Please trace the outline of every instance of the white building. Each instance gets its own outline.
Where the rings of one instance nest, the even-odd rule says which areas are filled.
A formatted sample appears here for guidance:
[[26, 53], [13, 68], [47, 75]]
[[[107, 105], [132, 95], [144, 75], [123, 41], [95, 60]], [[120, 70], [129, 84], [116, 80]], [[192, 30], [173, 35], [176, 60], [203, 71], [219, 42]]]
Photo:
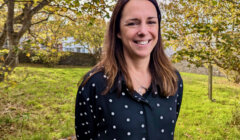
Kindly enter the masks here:
[[63, 41], [62, 46], [62, 51], [76, 52], [81, 53], [90, 53], [88, 49], [88, 45], [82, 46], [84, 45], [76, 44], [74, 38], [72, 37], [68, 37], [67, 39]]

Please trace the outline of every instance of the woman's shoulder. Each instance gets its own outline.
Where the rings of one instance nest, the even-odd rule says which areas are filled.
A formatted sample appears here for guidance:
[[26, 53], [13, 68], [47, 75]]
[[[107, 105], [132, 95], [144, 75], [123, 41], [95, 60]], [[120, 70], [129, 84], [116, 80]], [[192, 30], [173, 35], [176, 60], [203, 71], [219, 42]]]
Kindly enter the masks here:
[[85, 75], [81, 84], [80, 87], [94, 87], [99, 90], [104, 89], [104, 88], [106, 85], [107, 81], [107, 77], [104, 72], [103, 70], [99, 70], [97, 71], [93, 69], [94, 70], [91, 70]]
[[175, 70], [176, 74], [178, 78], [178, 81], [181, 82], [182, 80], [182, 78], [180, 72], [177, 70]]

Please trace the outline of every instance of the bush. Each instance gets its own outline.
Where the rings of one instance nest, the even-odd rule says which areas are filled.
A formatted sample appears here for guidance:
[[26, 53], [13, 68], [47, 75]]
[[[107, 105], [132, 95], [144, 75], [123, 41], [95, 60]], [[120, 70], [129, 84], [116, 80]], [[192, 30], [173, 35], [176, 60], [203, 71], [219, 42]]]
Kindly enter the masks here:
[[228, 80], [235, 83], [240, 84], [240, 74], [236, 71], [232, 71], [222, 70], [226, 76]]
[[45, 49], [47, 50], [40, 49], [42, 50], [38, 50], [34, 51], [35, 56], [33, 56], [30, 58], [32, 62], [36, 62], [43, 61], [41, 62], [49, 67], [52, 67], [58, 64], [61, 58], [66, 56], [70, 54], [68, 52], [64, 52], [60, 51], [60, 52], [55, 49]]
[[[63, 55], [65, 56], [60, 57], [60, 59], [57, 64], [58, 65], [65, 65], [82, 66], [92, 66], [96, 64], [97, 63], [97, 59], [92, 54], [80, 53], [72, 52], [68, 52], [68, 55]], [[38, 56], [33, 52], [30, 53], [30, 57], [27, 56], [27, 53], [23, 52], [20, 52], [19, 55], [19, 63], [29, 63], [40, 64], [44, 64], [43, 58], [40, 58], [40, 56]], [[35, 60], [33, 61], [32, 59], [33, 59]], [[31, 57], [35, 57], [33, 58]]]

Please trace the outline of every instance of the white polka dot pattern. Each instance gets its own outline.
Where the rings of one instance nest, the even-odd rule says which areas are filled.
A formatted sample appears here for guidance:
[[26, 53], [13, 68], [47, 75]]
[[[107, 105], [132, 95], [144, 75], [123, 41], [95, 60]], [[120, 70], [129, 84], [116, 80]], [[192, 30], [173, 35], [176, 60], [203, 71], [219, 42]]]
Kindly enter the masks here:
[[[106, 74], [101, 73], [93, 74], [89, 81], [88, 80], [84, 86], [81, 85], [77, 93], [75, 116], [75, 123], [76, 137], [78, 140], [85, 139], [91, 140], [96, 139], [122, 140], [133, 139], [145, 140], [156, 139], [174, 139], [174, 130], [177, 119], [179, 114], [180, 108], [182, 101], [182, 92], [183, 88], [182, 79], [178, 83], [178, 90], [174, 96], [169, 96], [163, 97], [160, 91], [152, 91], [151, 87], [147, 91], [143, 96], [140, 95], [136, 92], [130, 94], [130, 90], [125, 87], [124, 80], [115, 81], [116, 85], [123, 85], [119, 93], [116, 92], [119, 90], [111, 89], [110, 88], [110, 92], [105, 95], [102, 94], [103, 86], [107, 87], [106, 86], [106, 82], [108, 78]], [[115, 84], [114, 86], [111, 88], [115, 88]], [[96, 79], [96, 75], [98, 76]]]

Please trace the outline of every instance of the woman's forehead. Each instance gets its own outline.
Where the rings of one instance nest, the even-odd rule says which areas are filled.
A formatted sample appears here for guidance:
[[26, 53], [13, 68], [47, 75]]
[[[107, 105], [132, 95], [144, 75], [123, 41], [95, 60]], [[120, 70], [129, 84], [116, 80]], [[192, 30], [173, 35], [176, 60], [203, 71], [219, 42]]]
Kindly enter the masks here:
[[122, 18], [127, 19], [141, 18], [144, 17], [146, 18], [155, 17], [157, 18], [157, 11], [155, 7], [152, 2], [151, 2], [148, 0], [130, 0], [124, 7], [122, 13]]

